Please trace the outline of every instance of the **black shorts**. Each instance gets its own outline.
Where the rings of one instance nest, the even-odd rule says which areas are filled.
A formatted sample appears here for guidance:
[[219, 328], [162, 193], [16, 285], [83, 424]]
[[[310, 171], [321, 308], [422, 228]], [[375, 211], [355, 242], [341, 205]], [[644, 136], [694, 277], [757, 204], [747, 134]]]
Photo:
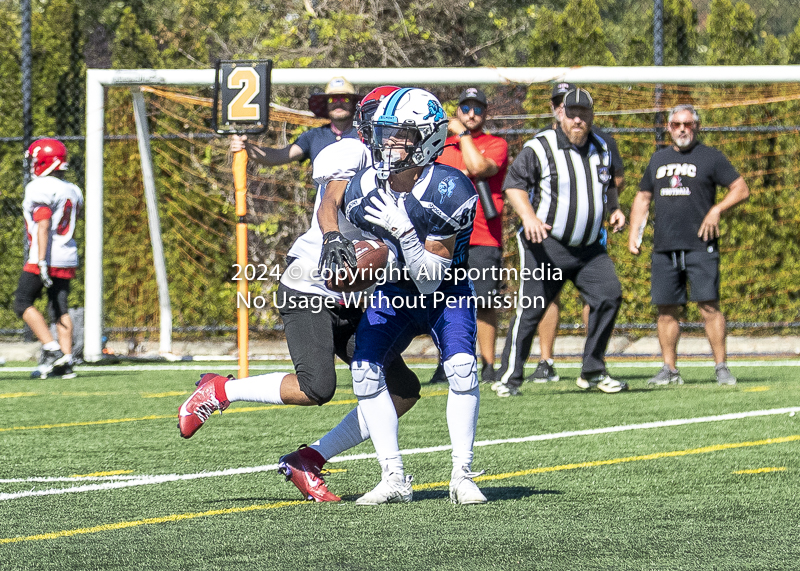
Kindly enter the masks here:
[[[41, 295], [44, 285], [39, 275], [23, 271], [19, 279], [14, 301], [14, 310], [17, 316], [21, 317], [25, 310], [32, 306]], [[70, 279], [52, 277], [53, 285], [47, 289], [48, 305], [52, 313], [54, 321], [58, 321], [63, 314], [68, 314], [68, 297], [70, 290]]]
[[[330, 401], [336, 390], [336, 375], [334, 355], [350, 365], [355, 346], [355, 333], [363, 312], [360, 308], [330, 303], [332, 299], [320, 295], [303, 293], [287, 287], [281, 283], [275, 297], [284, 325], [284, 332], [301, 391], [320, 405]], [[407, 366], [401, 356], [385, 368], [386, 382], [389, 393], [404, 398], [419, 398], [421, 385], [417, 376]]]
[[[718, 249], [714, 246], [709, 246], [710, 250], [693, 250], [669, 252], [653, 252], [651, 260], [651, 296], [653, 305], [683, 305], [689, 301], [698, 302], [715, 301], [719, 300], [720, 282], [719, 262], [720, 258]], [[687, 298], [687, 282], [689, 286]]]
[[502, 260], [502, 249], [490, 246], [470, 246], [468, 259], [469, 275], [473, 282], [477, 301], [476, 307], [479, 309], [491, 303], [491, 298], [498, 296], [503, 285], [501, 278]]

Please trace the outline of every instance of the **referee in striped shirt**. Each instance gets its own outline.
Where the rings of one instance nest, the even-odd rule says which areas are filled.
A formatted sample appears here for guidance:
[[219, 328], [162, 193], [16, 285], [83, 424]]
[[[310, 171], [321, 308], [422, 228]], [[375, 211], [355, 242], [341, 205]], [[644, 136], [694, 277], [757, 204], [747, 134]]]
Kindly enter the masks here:
[[628, 389], [627, 384], [606, 375], [605, 354], [621, 302], [621, 287], [612, 262], [599, 238], [605, 212], [610, 214], [609, 221], [615, 233], [625, 225], [625, 216], [619, 208], [617, 191], [613, 184], [615, 175], [607, 143], [591, 130], [593, 119], [593, 101], [588, 91], [577, 87], [564, 95], [564, 111], [555, 127], [541, 132], [526, 144], [509, 169], [504, 182], [506, 197], [523, 222], [518, 237], [521, 264], [520, 284], [515, 313], [511, 320], [497, 382], [491, 386], [499, 396], [518, 396], [537, 326], [547, 307], [560, 291], [567, 279], [572, 281], [590, 307], [587, 334], [578, 386], [584, 389], [596, 388], [609, 394]]

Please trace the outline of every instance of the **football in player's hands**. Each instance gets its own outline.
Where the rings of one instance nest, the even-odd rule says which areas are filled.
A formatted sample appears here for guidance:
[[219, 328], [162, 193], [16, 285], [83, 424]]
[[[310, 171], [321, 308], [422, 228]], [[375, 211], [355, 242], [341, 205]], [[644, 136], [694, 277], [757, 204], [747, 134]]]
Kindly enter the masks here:
[[353, 242], [356, 253], [357, 264], [356, 268], [348, 268], [340, 270], [326, 282], [327, 287], [333, 291], [340, 292], [355, 292], [364, 290], [375, 284], [381, 277], [389, 257], [389, 248], [385, 243], [379, 240], [368, 239]]

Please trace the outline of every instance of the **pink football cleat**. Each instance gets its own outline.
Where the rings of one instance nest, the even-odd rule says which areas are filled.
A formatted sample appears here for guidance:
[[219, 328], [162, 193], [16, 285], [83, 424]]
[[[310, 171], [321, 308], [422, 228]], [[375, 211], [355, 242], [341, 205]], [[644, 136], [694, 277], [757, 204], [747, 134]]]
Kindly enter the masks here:
[[340, 501], [341, 498], [330, 492], [321, 476], [321, 469], [326, 461], [317, 451], [302, 444], [297, 451], [280, 457], [278, 472], [283, 475], [297, 487], [307, 500], [312, 500], [319, 502]]
[[226, 377], [212, 373], [205, 373], [196, 384], [198, 387], [179, 409], [179, 418], [178, 427], [182, 437], [188, 439], [200, 428], [211, 414], [216, 410], [224, 411], [230, 404], [225, 391], [224, 384], [232, 377]]

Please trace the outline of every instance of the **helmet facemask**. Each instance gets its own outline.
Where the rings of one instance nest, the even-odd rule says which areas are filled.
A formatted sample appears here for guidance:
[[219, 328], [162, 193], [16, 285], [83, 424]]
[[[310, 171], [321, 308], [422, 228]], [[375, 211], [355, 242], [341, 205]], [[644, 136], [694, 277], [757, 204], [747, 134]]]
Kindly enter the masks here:
[[379, 121], [373, 121], [371, 126], [372, 136], [371, 145], [373, 160], [373, 165], [378, 172], [378, 178], [386, 179], [391, 174], [426, 165], [432, 163], [442, 152], [447, 133], [447, 120], [419, 125], [412, 121], [406, 121], [401, 124]]

